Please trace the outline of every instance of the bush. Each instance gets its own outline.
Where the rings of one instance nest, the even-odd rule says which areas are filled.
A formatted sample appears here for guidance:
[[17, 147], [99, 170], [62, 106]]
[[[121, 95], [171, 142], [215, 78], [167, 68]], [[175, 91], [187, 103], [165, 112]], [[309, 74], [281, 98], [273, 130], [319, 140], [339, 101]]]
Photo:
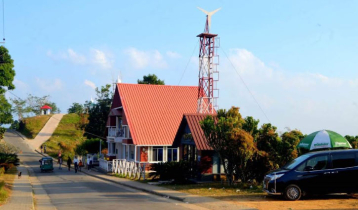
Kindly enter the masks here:
[[156, 172], [152, 172], [148, 175], [153, 179], [159, 177], [160, 180], [174, 180], [175, 183], [183, 183], [187, 182], [189, 177], [190, 177], [190, 167], [189, 162], [185, 161], [181, 161], [177, 162], [173, 162], [157, 163], [151, 165], [150, 169]]
[[0, 153], [0, 168], [4, 168], [5, 172], [6, 171], [11, 168], [15, 165], [18, 165], [19, 160], [16, 154], [10, 154]]
[[6, 131], [6, 129], [2, 127], [0, 127], [0, 139], [3, 139], [4, 135], [4, 134]]

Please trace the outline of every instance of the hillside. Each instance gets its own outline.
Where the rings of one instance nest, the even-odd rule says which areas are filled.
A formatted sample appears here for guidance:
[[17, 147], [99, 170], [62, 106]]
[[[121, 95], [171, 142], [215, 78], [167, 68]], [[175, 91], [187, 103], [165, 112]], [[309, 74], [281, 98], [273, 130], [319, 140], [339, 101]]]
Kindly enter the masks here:
[[41, 116], [30, 117], [23, 119], [20, 123], [18, 131], [28, 138], [29, 139], [34, 139], [36, 136], [41, 130], [52, 115], [39, 115]]
[[61, 121], [50, 139], [45, 143], [47, 148], [47, 153], [53, 157], [57, 157], [59, 150], [61, 149], [63, 157], [67, 158], [69, 154], [73, 158], [75, 147], [87, 139], [83, 136], [84, 132], [81, 128], [81, 123], [83, 123], [83, 119], [77, 114], [68, 114], [64, 115]]

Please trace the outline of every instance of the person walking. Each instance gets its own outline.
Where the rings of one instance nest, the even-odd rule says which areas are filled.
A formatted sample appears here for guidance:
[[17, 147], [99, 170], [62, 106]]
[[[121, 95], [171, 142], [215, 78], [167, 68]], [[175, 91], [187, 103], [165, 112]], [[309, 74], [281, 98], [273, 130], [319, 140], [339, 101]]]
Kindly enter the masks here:
[[81, 173], [81, 167], [82, 169], [83, 165], [81, 158], [79, 161], [79, 170]]
[[40, 148], [41, 150], [41, 155], [43, 152], [43, 146], [42, 144]]
[[91, 161], [91, 159], [88, 155], [87, 162], [87, 167], [89, 171], [91, 168], [91, 163], [90, 165]]
[[59, 169], [62, 170], [62, 163], [63, 161], [61, 156], [60, 155], [58, 159]]
[[70, 171], [70, 166], [71, 168], [72, 161], [70, 157], [69, 156], [67, 161], [68, 171]]
[[75, 173], [77, 173], [78, 168], [78, 164], [79, 160], [78, 160], [77, 156], [75, 156], [73, 161], [74, 163], [74, 164]]
[[44, 153], [46, 153], [46, 145], [44, 145]]

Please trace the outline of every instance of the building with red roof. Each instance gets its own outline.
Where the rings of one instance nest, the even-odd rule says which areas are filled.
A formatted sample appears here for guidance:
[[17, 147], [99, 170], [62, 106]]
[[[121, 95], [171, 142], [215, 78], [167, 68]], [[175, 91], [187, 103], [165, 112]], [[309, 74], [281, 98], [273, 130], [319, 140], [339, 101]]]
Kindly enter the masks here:
[[51, 114], [52, 107], [48, 106], [49, 105], [45, 105], [40, 108], [41, 111], [41, 115], [47, 115]]
[[110, 112], [107, 123], [108, 133], [107, 137], [108, 149], [108, 155], [115, 159], [125, 159], [129, 161], [134, 161], [138, 163], [153, 163], [179, 160], [179, 146], [172, 146], [182, 119], [184, 113], [197, 113], [198, 86], [180, 86], [158, 85], [130, 84], [118, 83], [115, 92]]

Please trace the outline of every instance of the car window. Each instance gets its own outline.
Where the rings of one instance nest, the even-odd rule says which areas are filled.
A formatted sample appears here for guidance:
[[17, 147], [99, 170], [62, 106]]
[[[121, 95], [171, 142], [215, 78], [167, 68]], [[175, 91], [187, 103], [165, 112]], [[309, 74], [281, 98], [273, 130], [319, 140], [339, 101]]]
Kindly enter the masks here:
[[307, 166], [313, 167], [312, 168], [312, 170], [323, 170], [327, 168], [328, 164], [328, 155], [324, 155], [322, 156], [317, 156], [309, 159], [300, 165], [297, 169], [297, 171], [304, 171]]
[[302, 163], [304, 161], [310, 156], [308, 155], [303, 155], [293, 160], [281, 168], [289, 170], [294, 168], [298, 165]]
[[355, 154], [353, 153], [341, 153], [339, 154], [332, 154], [332, 167], [335, 168], [344, 168], [351, 167], [355, 166]]

